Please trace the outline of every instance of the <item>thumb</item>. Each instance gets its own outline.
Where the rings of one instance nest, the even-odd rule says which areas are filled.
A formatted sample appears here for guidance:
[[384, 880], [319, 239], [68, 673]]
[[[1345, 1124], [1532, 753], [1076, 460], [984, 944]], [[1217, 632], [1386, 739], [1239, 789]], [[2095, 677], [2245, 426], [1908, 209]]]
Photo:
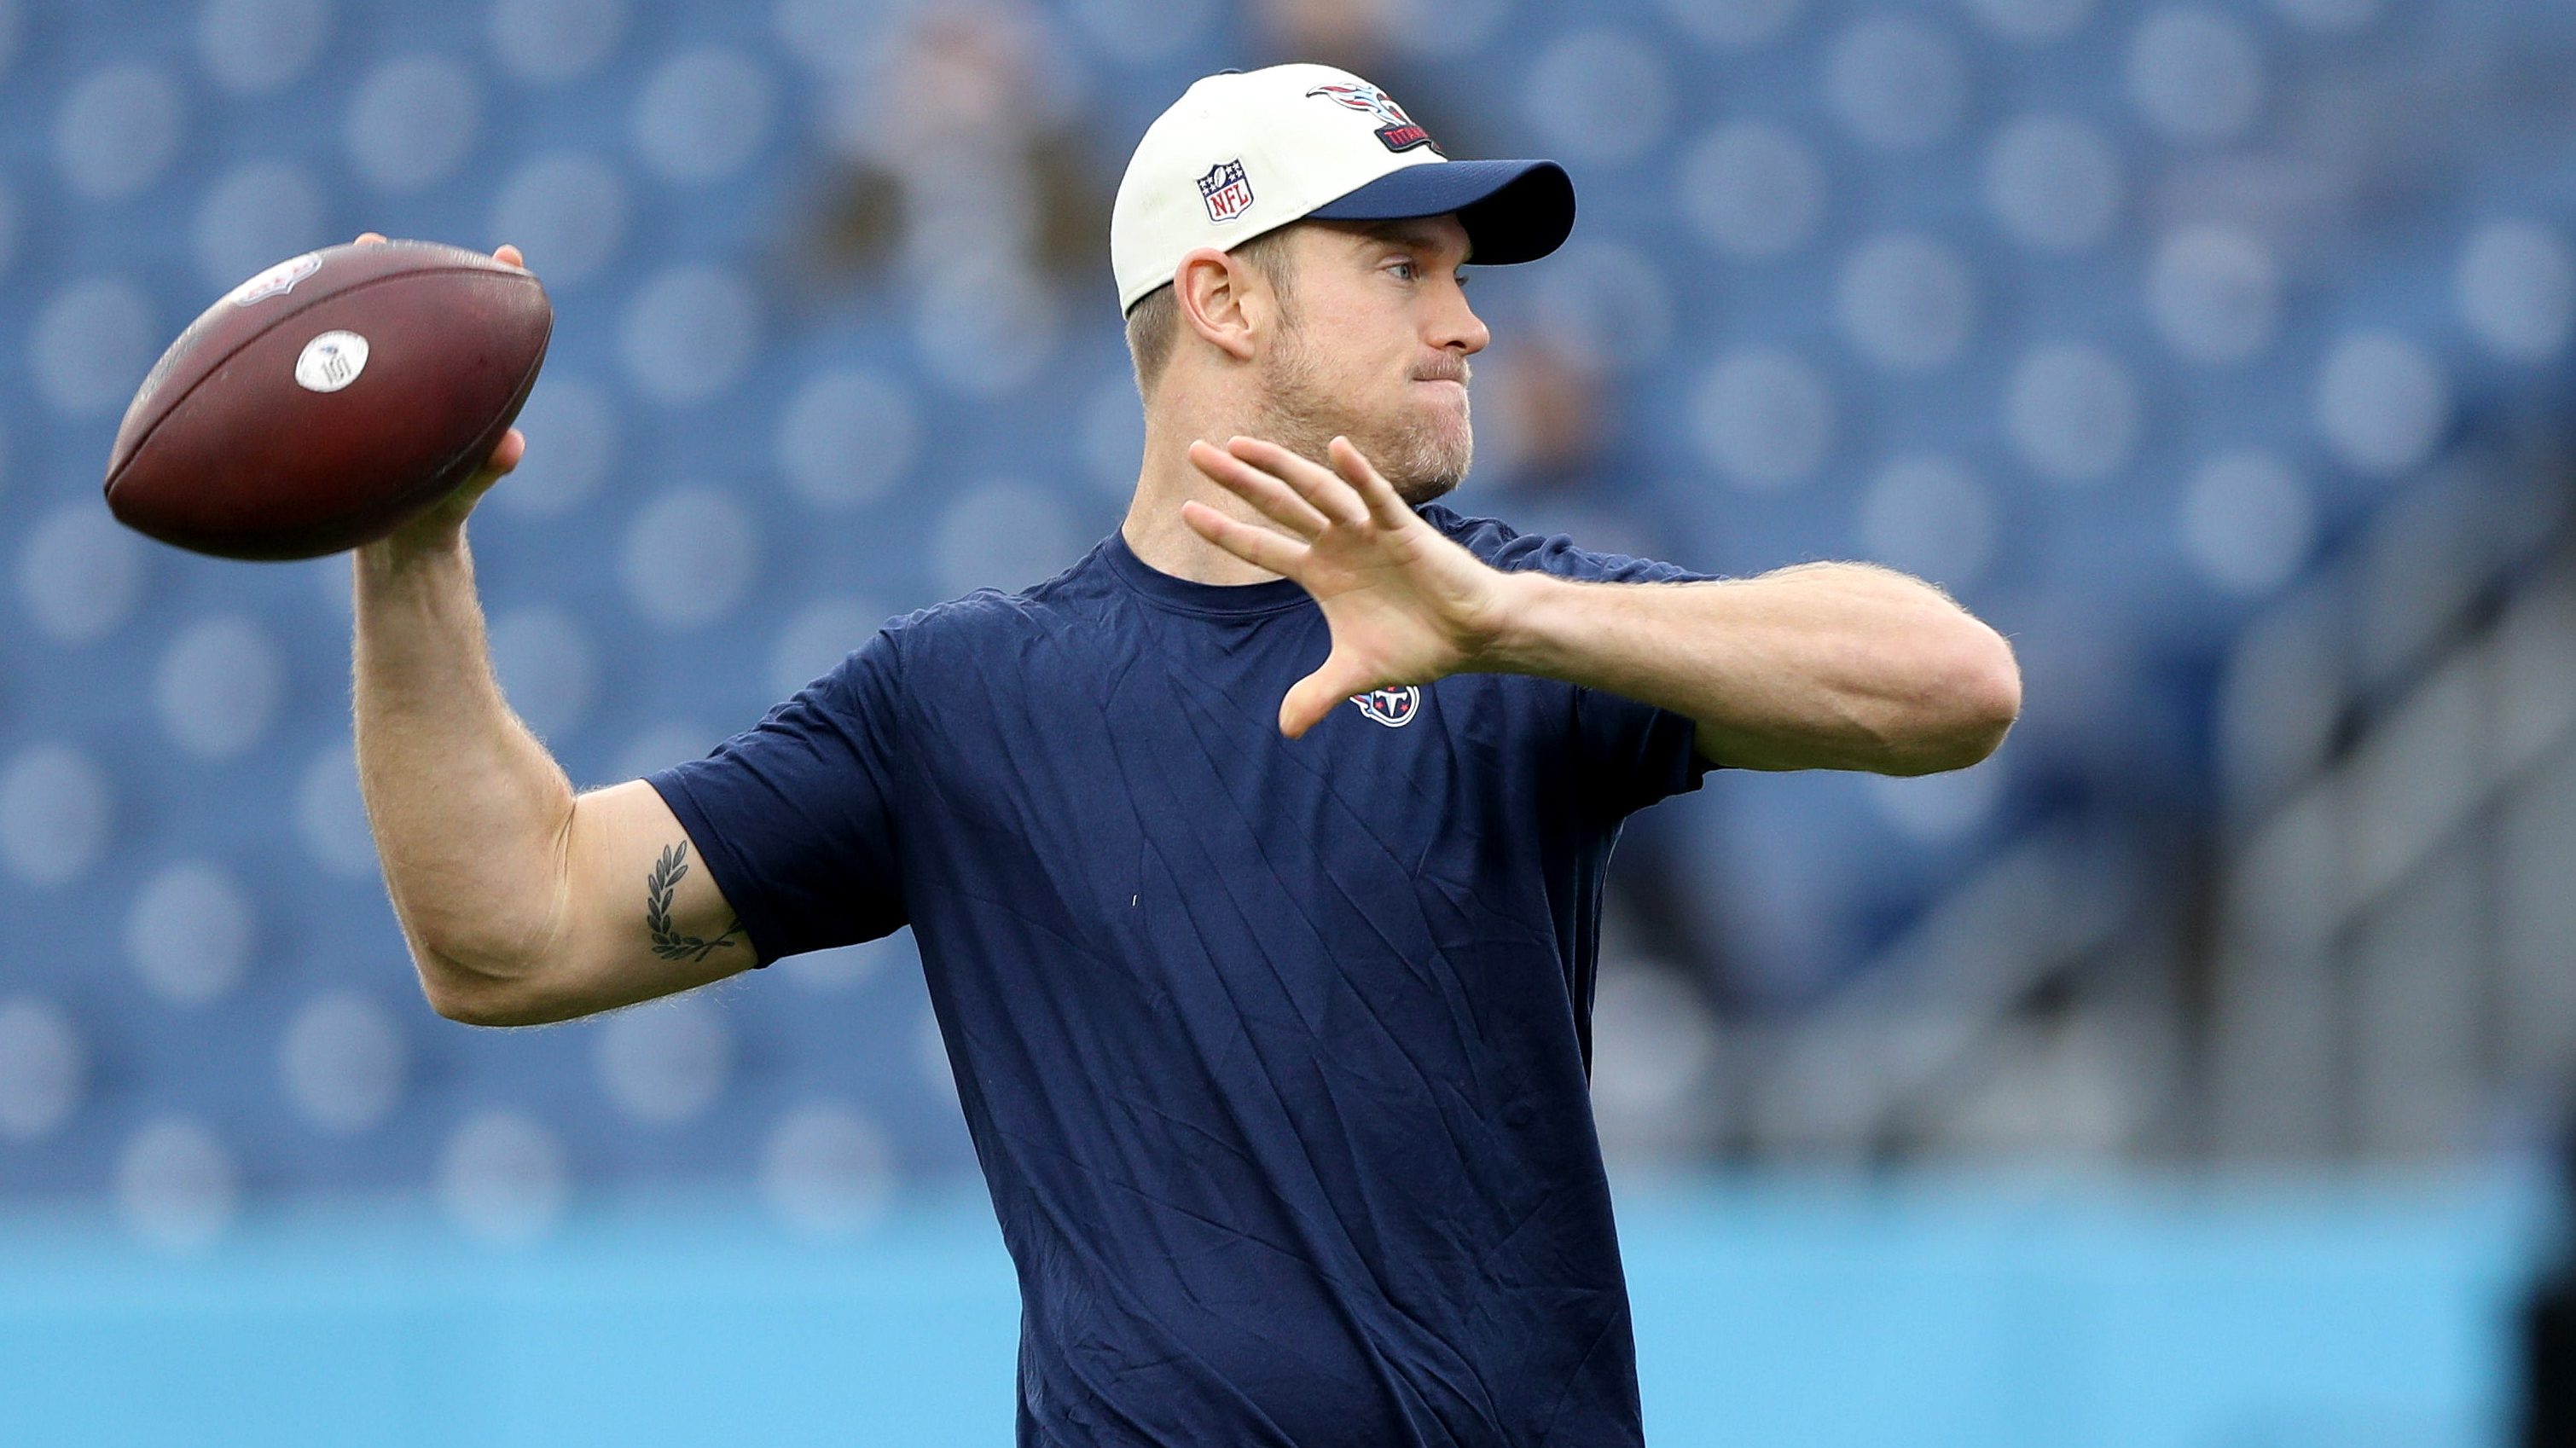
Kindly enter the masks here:
[[516, 467], [524, 455], [526, 440], [521, 431], [512, 426], [479, 468], [422, 516], [432, 526], [461, 524], [479, 501], [502, 477]]
[[1292, 686], [1283, 699], [1279, 719], [1281, 732], [1289, 738], [1298, 738], [1327, 717], [1342, 702], [1376, 685], [1373, 677], [1338, 653], [1328, 657], [1324, 664]]
[[524, 456], [526, 445], [525, 435], [517, 427], [510, 427], [485, 461], [469, 478], [460, 490], [467, 499], [478, 498], [518, 465]]

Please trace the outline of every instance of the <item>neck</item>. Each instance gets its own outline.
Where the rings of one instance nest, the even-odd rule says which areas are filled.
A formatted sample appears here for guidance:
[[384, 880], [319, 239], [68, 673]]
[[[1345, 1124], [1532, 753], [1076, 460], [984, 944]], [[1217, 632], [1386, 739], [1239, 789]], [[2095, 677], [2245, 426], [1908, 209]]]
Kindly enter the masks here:
[[1237, 585], [1269, 581], [1279, 575], [1245, 562], [1204, 539], [1186, 524], [1180, 514], [1182, 503], [1194, 500], [1256, 526], [1273, 527], [1248, 505], [1200, 473], [1186, 455], [1192, 441], [1202, 439], [1222, 447], [1229, 437], [1256, 430], [1241, 408], [1219, 407], [1193, 409], [1165, 404], [1148, 409], [1143, 458], [1135, 494], [1120, 530], [1133, 554], [1155, 570], [1195, 583]]

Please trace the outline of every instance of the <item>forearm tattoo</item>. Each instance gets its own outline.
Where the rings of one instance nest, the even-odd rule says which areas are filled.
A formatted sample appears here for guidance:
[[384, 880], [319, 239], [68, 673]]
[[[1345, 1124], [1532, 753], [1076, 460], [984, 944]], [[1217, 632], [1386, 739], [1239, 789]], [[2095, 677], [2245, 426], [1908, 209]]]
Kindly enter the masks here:
[[678, 933], [673, 924], [670, 909], [676, 883], [688, 873], [686, 841], [667, 846], [648, 878], [645, 918], [655, 954], [662, 959], [704, 961], [714, 950], [735, 948], [745, 943], [737, 938], [743, 931], [737, 916], [731, 918], [723, 934], [710, 940]]

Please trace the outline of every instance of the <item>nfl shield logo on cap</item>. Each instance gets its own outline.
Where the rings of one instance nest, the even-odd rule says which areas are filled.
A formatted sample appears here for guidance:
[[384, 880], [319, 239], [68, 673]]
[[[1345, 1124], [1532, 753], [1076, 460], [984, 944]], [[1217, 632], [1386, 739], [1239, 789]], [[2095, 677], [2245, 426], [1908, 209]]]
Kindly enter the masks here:
[[1239, 159], [1218, 164], [1197, 181], [1210, 222], [1221, 224], [1232, 220], [1248, 209], [1254, 199], [1243, 163]]

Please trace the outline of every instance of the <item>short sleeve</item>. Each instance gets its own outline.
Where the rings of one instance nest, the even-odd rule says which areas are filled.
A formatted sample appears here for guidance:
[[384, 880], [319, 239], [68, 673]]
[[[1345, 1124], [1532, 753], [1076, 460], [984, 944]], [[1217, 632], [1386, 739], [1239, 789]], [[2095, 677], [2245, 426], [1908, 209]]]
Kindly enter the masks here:
[[[1667, 797], [1697, 789], [1712, 765], [1697, 749], [1697, 724], [1686, 715], [1597, 689], [1576, 688], [1574, 710], [1577, 761], [1604, 817], [1616, 820]], [[1494, 547], [1488, 559], [1498, 568], [1535, 570], [1581, 581], [1633, 584], [1713, 581], [1714, 577], [1665, 562], [1583, 550], [1561, 535], [1518, 534]]]
[[648, 775], [648, 781], [670, 804], [765, 964], [780, 957], [882, 937], [905, 925], [894, 818], [894, 786], [900, 757], [895, 641], [882, 631], [833, 670], [705, 757]]

